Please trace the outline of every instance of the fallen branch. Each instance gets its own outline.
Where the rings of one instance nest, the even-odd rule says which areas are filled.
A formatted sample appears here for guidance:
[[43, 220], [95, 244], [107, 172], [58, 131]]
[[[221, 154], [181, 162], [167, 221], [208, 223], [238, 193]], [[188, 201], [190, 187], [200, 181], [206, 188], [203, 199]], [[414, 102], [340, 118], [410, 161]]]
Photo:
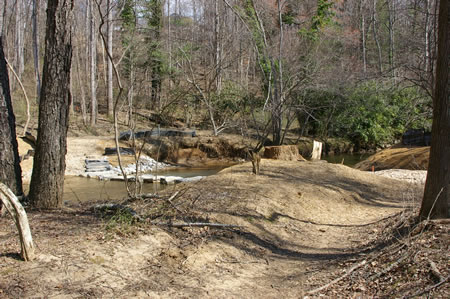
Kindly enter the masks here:
[[447, 282], [449, 280], [450, 276], [447, 276], [447, 277], [438, 283], [430, 286], [423, 290], [421, 290], [418, 292], [410, 296], [404, 297], [405, 298], [413, 298], [419, 296], [432, 290]]
[[428, 259], [429, 264], [431, 273], [437, 280], [437, 281], [442, 282], [444, 279], [442, 275], [438, 269], [436, 265], [432, 260]]
[[340, 277], [337, 278], [327, 284], [320, 287], [307, 292], [308, 295], [311, 295], [326, 289], [332, 285], [338, 282], [348, 276], [354, 271], [367, 263], [366, 259], [365, 261], [364, 259], [363, 261], [355, 265], [346, 271], [346, 273]]
[[176, 207], [172, 201], [172, 200], [176, 198], [180, 192], [181, 191], [178, 191], [173, 194], [167, 199], [163, 199], [164, 201], [169, 203], [171, 206], [173, 208], [179, 212], [179, 213], [183, 213], [180, 209]]
[[7, 186], [0, 182], [0, 200], [6, 208], [11, 215], [18, 229], [21, 247], [21, 251], [20, 256], [26, 261], [32, 261], [35, 257], [34, 246], [30, 229], [26, 213], [23, 207], [20, 203], [18, 199], [14, 194]]
[[203, 226], [209, 227], [228, 228], [239, 228], [243, 226], [237, 225], [228, 224], [216, 223], [204, 223], [200, 222], [190, 223], [174, 223], [166, 222], [168, 223], [160, 222], [152, 222], [150, 223], [154, 225], [165, 226], [174, 227], [178, 228], [185, 227], [205, 227]]
[[396, 267], [405, 260], [408, 256], [408, 254], [406, 254], [403, 256], [395, 262], [390, 265], [389, 266], [385, 268], [381, 271], [371, 276], [368, 280], [371, 281], [377, 278], [378, 278], [392, 270], [392, 269]]

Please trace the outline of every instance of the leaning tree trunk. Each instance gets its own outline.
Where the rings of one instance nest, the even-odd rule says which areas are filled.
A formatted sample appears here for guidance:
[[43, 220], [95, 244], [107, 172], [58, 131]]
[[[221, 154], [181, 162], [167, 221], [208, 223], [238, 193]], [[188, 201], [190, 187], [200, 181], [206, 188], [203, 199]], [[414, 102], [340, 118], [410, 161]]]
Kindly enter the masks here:
[[32, 239], [31, 231], [29, 225], [27, 216], [25, 211], [23, 207], [17, 198], [7, 186], [0, 182], [0, 202], [4, 204], [6, 208], [11, 215], [15, 223], [18, 230], [21, 246], [21, 257], [26, 261], [30, 261], [35, 258], [35, 254], [34, 245]]
[[15, 118], [11, 101], [9, 79], [6, 61], [3, 50], [3, 45], [2, 36], [0, 33], [0, 181], [4, 183], [17, 195], [22, 195], [22, 184], [20, 163], [18, 151], [18, 146], [16, 137], [15, 122]]
[[434, 218], [445, 218], [450, 217], [448, 209], [448, 202], [450, 199], [450, 88], [449, 71], [450, 49], [450, 6], [448, 0], [440, 0], [438, 32], [438, 52], [436, 73], [435, 88], [433, 100], [433, 114], [432, 135], [429, 165], [423, 200], [419, 216], [421, 219]]
[[71, 24], [73, 1], [48, 0], [44, 63], [43, 70], [43, 79], [39, 107], [39, 114], [38, 135], [29, 196], [31, 203], [38, 207], [45, 208], [59, 208], [62, 204], [63, 189], [65, 166], [65, 157], [67, 149], [67, 133], [69, 122], [69, 110], [71, 98], [69, 89], [72, 52], [71, 37]]

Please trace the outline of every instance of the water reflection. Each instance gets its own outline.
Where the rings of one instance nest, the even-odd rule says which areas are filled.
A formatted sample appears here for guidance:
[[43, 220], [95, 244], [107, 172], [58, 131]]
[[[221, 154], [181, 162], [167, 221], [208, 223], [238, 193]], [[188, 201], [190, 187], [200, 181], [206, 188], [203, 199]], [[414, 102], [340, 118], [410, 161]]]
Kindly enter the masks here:
[[362, 154], [354, 153], [356, 154], [344, 154], [328, 155], [323, 157], [323, 159], [329, 162], [329, 163], [340, 164], [343, 162], [344, 165], [352, 167], [359, 162], [364, 160], [370, 156], [371, 155], [370, 153], [366, 153]]
[[[82, 202], [109, 201], [119, 201], [127, 197], [127, 193], [124, 181], [102, 181], [97, 179], [71, 176], [66, 176], [64, 184], [64, 193], [63, 197], [65, 202], [77, 203]], [[193, 168], [161, 170], [157, 175], [166, 176], [178, 176], [183, 177], [206, 176], [212, 175], [217, 173], [225, 167], [216, 167], [214, 168], [199, 168], [195, 169]], [[174, 185], [164, 185], [157, 183], [143, 183], [142, 193], [154, 193], [163, 190], [176, 188]], [[27, 194], [30, 185], [24, 184], [24, 189]]]

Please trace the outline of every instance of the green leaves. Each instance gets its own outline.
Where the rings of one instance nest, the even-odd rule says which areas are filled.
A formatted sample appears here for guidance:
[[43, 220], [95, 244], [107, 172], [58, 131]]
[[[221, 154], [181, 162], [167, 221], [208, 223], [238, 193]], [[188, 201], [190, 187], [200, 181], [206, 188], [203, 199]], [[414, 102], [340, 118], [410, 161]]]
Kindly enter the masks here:
[[333, 1], [327, 0], [318, 0], [318, 5], [316, 13], [311, 20], [311, 24], [310, 28], [303, 28], [298, 32], [306, 38], [311, 40], [315, 40], [317, 39], [321, 29], [325, 26], [331, 23], [334, 14], [333, 10], [332, 12]]
[[314, 136], [329, 137], [340, 137], [348, 139], [354, 144], [356, 149], [371, 149], [393, 143], [400, 138], [404, 131], [409, 128], [425, 128], [430, 121], [431, 115], [426, 103], [432, 100], [421, 94], [419, 88], [393, 86], [376, 81], [369, 81], [341, 91], [311, 89], [305, 91], [299, 98], [299, 104], [305, 107], [306, 112], [298, 113], [298, 120], [304, 132]]

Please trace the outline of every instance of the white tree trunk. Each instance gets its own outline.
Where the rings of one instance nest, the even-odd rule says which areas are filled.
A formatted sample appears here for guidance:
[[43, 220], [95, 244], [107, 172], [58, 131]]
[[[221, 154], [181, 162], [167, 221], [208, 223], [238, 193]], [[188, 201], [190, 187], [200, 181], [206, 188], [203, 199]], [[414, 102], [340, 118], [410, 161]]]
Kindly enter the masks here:
[[216, 88], [217, 94], [220, 94], [222, 87], [222, 82], [221, 61], [222, 52], [221, 49], [220, 26], [219, 0], [215, 0], [214, 26], [215, 50], [215, 57], [216, 79]]
[[89, 5], [90, 15], [90, 31], [89, 38], [90, 60], [90, 80], [91, 102], [91, 114], [90, 125], [95, 126], [97, 122], [97, 109], [96, 84], [96, 58], [97, 54], [96, 43], [97, 39], [96, 38], [96, 31], [95, 16], [93, 8], [94, 1], [90, 1]]
[[36, 3], [40, 0], [33, 0], [32, 26], [33, 28], [33, 49], [34, 65], [35, 69], [36, 85], [36, 97], [39, 98], [41, 86], [40, 72], [39, 57], [39, 49], [38, 28], [38, 24], [37, 26], [38, 18], [38, 11], [39, 3]]
[[[113, 68], [111, 59], [107, 59], [107, 100], [108, 112], [108, 116], [113, 117]], [[109, 53], [113, 53], [113, 27], [112, 4], [112, 0], [108, 0], [107, 5], [107, 11], [108, 9], [107, 18], [107, 49]]]
[[29, 225], [26, 213], [23, 207], [17, 198], [13, 193], [7, 186], [0, 182], [0, 199], [3, 204], [11, 215], [17, 227], [19, 234], [21, 246], [21, 257], [26, 261], [32, 261], [35, 257], [35, 250]]
[[20, 80], [24, 70], [24, 23], [25, 25], [24, 18], [24, 13], [23, 0], [17, 0], [16, 4], [15, 19], [16, 17], [15, 38], [15, 70]]

